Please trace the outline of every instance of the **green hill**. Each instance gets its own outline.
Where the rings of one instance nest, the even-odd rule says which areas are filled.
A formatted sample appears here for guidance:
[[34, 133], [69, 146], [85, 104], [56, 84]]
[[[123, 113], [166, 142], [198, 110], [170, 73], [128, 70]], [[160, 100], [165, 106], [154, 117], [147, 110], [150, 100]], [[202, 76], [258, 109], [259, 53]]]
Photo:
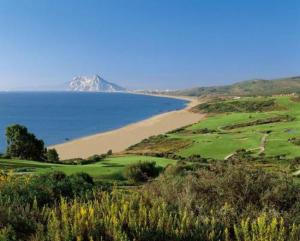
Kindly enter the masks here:
[[272, 95], [285, 94], [296, 93], [300, 93], [300, 76], [295, 77], [283, 78], [280, 79], [268, 80], [261, 79], [245, 81], [240, 82], [229, 85], [221, 86], [203, 87], [199, 87], [188, 89], [175, 91], [171, 94], [178, 95], [192, 96], [215, 95], [220, 95], [243, 96], [247, 96], [260, 95], [265, 96]]

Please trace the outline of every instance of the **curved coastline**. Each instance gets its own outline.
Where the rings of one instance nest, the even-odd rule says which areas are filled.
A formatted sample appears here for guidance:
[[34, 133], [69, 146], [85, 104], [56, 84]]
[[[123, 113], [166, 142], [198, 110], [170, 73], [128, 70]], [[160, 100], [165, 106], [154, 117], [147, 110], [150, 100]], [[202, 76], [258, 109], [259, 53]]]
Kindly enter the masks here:
[[198, 98], [179, 96], [170, 96], [160, 95], [144, 94], [158, 97], [173, 98], [189, 101], [185, 108], [156, 115], [144, 120], [133, 123], [111, 131], [103, 132], [72, 140], [61, 144], [49, 146], [49, 148], [55, 148], [58, 152], [61, 159], [80, 158], [86, 158], [95, 154], [102, 154], [111, 149], [115, 153], [123, 151], [130, 146], [136, 144], [144, 139], [154, 135], [162, 134], [180, 127], [195, 123], [199, 121], [206, 116], [203, 114], [191, 112], [190, 109], [201, 102]]

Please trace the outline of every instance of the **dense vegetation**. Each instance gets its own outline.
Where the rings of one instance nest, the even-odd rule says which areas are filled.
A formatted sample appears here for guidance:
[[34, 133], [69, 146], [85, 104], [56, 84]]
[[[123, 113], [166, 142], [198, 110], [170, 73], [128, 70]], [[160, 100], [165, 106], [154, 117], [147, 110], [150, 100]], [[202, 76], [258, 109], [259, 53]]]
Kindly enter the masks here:
[[284, 174], [266, 172], [240, 160], [240, 163], [232, 163], [216, 162], [207, 167], [197, 167], [182, 169], [181, 175], [168, 172], [161, 175], [157, 181], [149, 183], [139, 190], [125, 191], [121, 189], [115, 189], [104, 191], [95, 189], [91, 177], [83, 174], [67, 177], [61, 173], [56, 173], [38, 176], [24, 178], [9, 174], [1, 176], [0, 189], [0, 226], [0, 240], [101, 240], [139, 240], [143, 241], [160, 240], [233, 240], [251, 241], [262, 240], [287, 240], [294, 241], [299, 240], [300, 235], [299, 216], [300, 208], [299, 186], [294, 183], [292, 178]]
[[133, 164], [127, 166], [124, 172], [125, 172], [125, 175], [124, 175], [130, 182], [134, 183], [145, 182], [150, 180], [158, 176], [161, 169], [160, 167], [157, 167], [155, 162], [147, 161], [143, 161], [145, 162], [140, 162]]
[[292, 121], [296, 119], [288, 115], [284, 115], [286, 116], [278, 116], [261, 119], [259, 119], [252, 121], [245, 122], [232, 124], [222, 127], [222, 129], [227, 130], [231, 130], [233, 129], [246, 127], [262, 125], [270, 124], [274, 123]]
[[216, 113], [237, 112], [258, 112], [269, 111], [273, 110], [276, 106], [275, 101], [274, 99], [247, 99], [245, 100], [231, 100], [225, 101], [223, 100], [219, 101], [215, 101], [203, 103], [195, 107], [194, 110], [197, 110], [206, 113]]

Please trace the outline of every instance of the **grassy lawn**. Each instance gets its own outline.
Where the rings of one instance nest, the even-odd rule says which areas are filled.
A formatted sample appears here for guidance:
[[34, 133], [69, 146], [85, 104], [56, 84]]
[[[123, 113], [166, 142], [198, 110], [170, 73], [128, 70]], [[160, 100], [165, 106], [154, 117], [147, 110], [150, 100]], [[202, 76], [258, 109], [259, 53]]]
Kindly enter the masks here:
[[69, 175], [74, 173], [83, 172], [87, 173], [97, 179], [118, 180], [123, 179], [122, 173], [125, 167], [130, 164], [135, 163], [139, 161], [156, 161], [157, 165], [163, 167], [169, 164], [175, 163], [176, 161], [168, 159], [163, 158], [140, 156], [133, 156], [129, 155], [125, 156], [111, 157], [99, 162], [91, 164], [83, 165], [72, 165], [54, 164], [37, 162], [33, 161], [17, 160], [10, 160], [0, 159], [0, 168], [5, 169], [12, 169], [19, 173], [44, 173], [52, 171], [62, 171]]
[[[177, 133], [169, 135], [170, 137], [175, 138], [189, 139], [194, 141], [192, 145], [178, 151], [177, 154], [184, 156], [188, 156], [194, 154], [199, 154], [206, 157], [222, 159], [233, 152], [238, 149], [244, 149], [256, 151], [258, 152], [260, 147], [263, 135], [268, 131], [268, 135], [266, 140], [264, 153], [269, 156], [284, 155], [290, 158], [297, 156], [300, 156], [300, 147], [288, 141], [289, 138], [296, 137], [300, 137], [300, 102], [296, 102], [287, 96], [282, 96], [280, 97], [276, 97], [276, 103], [281, 107], [273, 111], [263, 112], [240, 113], [236, 112], [229, 113], [215, 114], [210, 115], [207, 119], [186, 128], [188, 130], [196, 130], [206, 128], [217, 131], [213, 133], [199, 134], [187, 134]], [[296, 119], [292, 121], [281, 122], [237, 128], [230, 130], [221, 129], [225, 126], [279, 116], [288, 115]], [[250, 98], [245, 98], [249, 100]]]

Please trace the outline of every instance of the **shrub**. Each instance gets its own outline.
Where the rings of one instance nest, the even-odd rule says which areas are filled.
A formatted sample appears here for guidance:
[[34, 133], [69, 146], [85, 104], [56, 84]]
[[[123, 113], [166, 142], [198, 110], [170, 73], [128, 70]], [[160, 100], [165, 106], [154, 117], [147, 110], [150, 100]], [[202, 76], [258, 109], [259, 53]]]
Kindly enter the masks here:
[[107, 154], [103, 154], [99, 155], [94, 155], [87, 158], [86, 162], [81, 163], [83, 164], [86, 164], [96, 162], [98, 162], [106, 158], [107, 156]]
[[89, 174], [81, 172], [83, 173], [78, 173], [70, 175], [69, 179], [70, 179], [71, 186], [72, 192], [74, 196], [77, 195], [81, 196], [88, 193], [93, 188], [94, 184], [93, 178], [89, 175]]
[[55, 163], [59, 162], [59, 156], [56, 150], [57, 149], [48, 149], [47, 151], [46, 158], [47, 156], [47, 161], [50, 162]]
[[[156, 182], [152, 182], [145, 186], [145, 192], [150, 197], [157, 196], [161, 197], [171, 205], [177, 207], [184, 207], [194, 211], [207, 215], [212, 210], [216, 210], [217, 215], [223, 215], [224, 221], [232, 223], [238, 218], [245, 216], [254, 217], [259, 211], [266, 210], [271, 210], [275, 213], [284, 213], [294, 221], [300, 213], [300, 189], [298, 184], [293, 182], [293, 178], [281, 173], [270, 173], [254, 166], [247, 162], [247, 164], [241, 162], [234, 164], [229, 163], [227, 164], [222, 162], [212, 163], [209, 167], [201, 168], [196, 168], [187, 172], [184, 166], [173, 167], [168, 170], [166, 174], [171, 174], [175, 173], [175, 176], [169, 175], [162, 175]], [[225, 214], [224, 205], [226, 206], [230, 213]], [[176, 175], [176, 171], [178, 174], [185, 173], [185, 175]]]
[[164, 172], [165, 175], [175, 176], [182, 175], [186, 173], [186, 171], [191, 170], [190, 166], [185, 163], [178, 163], [175, 165], [170, 164], [165, 167]]
[[275, 99], [257, 99], [253, 100], [231, 100], [219, 101], [219, 100], [203, 103], [193, 108], [193, 110], [197, 111], [201, 111], [207, 113], [216, 113], [237, 112], [259, 112], [270, 111], [275, 110], [277, 106], [276, 103]]
[[86, 159], [80, 158], [75, 158], [63, 160], [61, 160], [61, 163], [69, 165], [85, 165], [93, 163], [98, 162], [106, 158], [107, 156], [106, 154], [103, 154], [99, 155], [95, 155], [91, 156]]
[[[7, 173], [0, 173], [0, 240], [22, 240], [26, 241], [73, 240], [118, 241], [124, 240], [153, 241], [159, 240], [166, 241], [197, 241], [201, 240], [210, 241], [254, 241], [258, 240], [279, 241], [300, 241], [300, 207], [299, 186], [293, 183], [292, 179], [283, 174], [266, 172], [246, 163], [234, 164], [225, 164], [221, 162], [213, 162], [205, 169], [189, 170], [186, 175], [174, 176], [168, 176], [162, 175], [157, 181], [148, 183], [137, 189], [126, 190], [117, 188], [107, 191], [95, 191], [92, 196], [86, 196], [93, 185], [93, 180], [89, 175], [81, 173], [68, 176], [60, 172], [49, 173], [41, 176], [21, 177]], [[142, 166], [140, 162], [132, 165], [138, 165]], [[181, 160], [180, 165], [185, 165]], [[30, 195], [30, 198], [23, 198]], [[48, 199], [52, 201], [45, 202]]]
[[[65, 173], [56, 171], [57, 172], [52, 172], [41, 175], [37, 175], [29, 177], [24, 180], [24, 178], [13, 175], [10, 177], [8, 174], [2, 176], [11, 181], [6, 181], [3, 186], [0, 185], [0, 192], [1, 194], [0, 199], [5, 198], [9, 200], [16, 200], [23, 204], [32, 204], [36, 200], [39, 205], [47, 205], [52, 204], [60, 200], [61, 196], [69, 199], [78, 196], [82, 196], [86, 193], [92, 190], [94, 183], [92, 178], [88, 174], [82, 173], [72, 175], [68, 176]], [[0, 180], [1, 182], [1, 175]]]
[[87, 160], [80, 158], [73, 158], [71, 159], [67, 159], [59, 161], [63, 164], [70, 165], [77, 165], [81, 164]]
[[130, 165], [125, 168], [124, 175], [128, 180], [134, 183], [141, 182], [145, 182], [152, 178], [154, 178], [158, 176], [161, 169], [162, 168], [160, 168], [156, 166], [156, 162], [148, 161], [141, 162], [140, 160], [140, 162], [133, 164]]

